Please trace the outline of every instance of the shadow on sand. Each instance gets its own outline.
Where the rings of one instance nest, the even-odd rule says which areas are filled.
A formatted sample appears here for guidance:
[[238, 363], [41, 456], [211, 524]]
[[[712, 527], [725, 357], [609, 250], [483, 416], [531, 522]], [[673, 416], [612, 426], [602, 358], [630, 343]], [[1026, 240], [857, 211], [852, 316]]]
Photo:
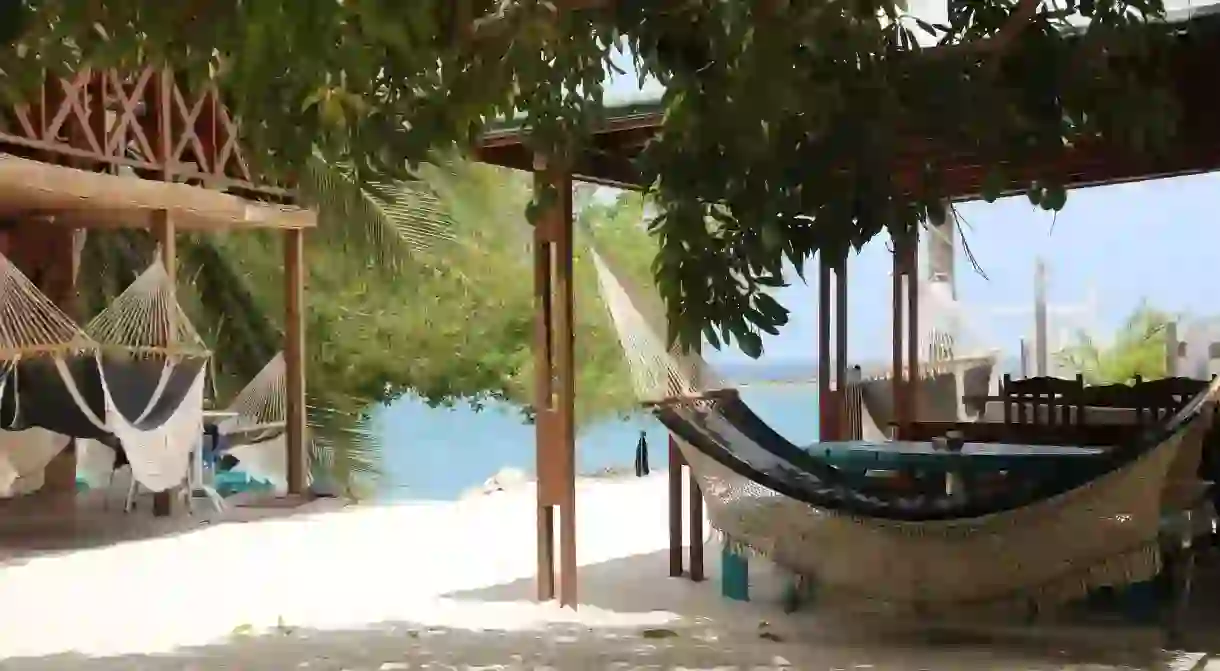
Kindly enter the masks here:
[[223, 524], [237, 524], [279, 518], [307, 519], [311, 515], [323, 514], [343, 508], [344, 502], [331, 499], [321, 499], [295, 507], [277, 506], [263, 496], [243, 494], [226, 499], [226, 510], [217, 511], [206, 501], [196, 499], [193, 513], [181, 512], [169, 517], [152, 517], [152, 495], [144, 494], [138, 497], [135, 509], [128, 513], [123, 512], [121, 501], [104, 508], [103, 499], [94, 492], [79, 493], [69, 507], [56, 509], [39, 505], [41, 501], [6, 500], [0, 503], [0, 568], [22, 565], [31, 560], [57, 554], [107, 547], [124, 543], [186, 535]]
[[[237, 636], [218, 644], [180, 650], [172, 655], [135, 655], [101, 658], [72, 654], [4, 660], [0, 669], [18, 671], [114, 670], [181, 671], [192, 669], [379, 671], [426, 668], [549, 669], [580, 671], [600, 669], [825, 669], [868, 669], [872, 671], [946, 671], [1106, 669], [1184, 670], [1204, 668], [1204, 655], [1169, 653], [1121, 634], [1108, 640], [1056, 638], [1051, 642], [1031, 638], [1016, 640], [987, 635], [894, 629], [882, 632], [858, 623], [834, 623], [815, 614], [783, 615], [770, 603], [727, 603], [720, 599], [714, 584], [667, 578], [667, 553], [659, 552], [588, 565], [580, 570], [581, 608], [577, 614], [551, 607], [534, 610], [540, 622], [530, 629], [466, 629], [415, 622], [382, 623], [358, 630], [321, 631], [283, 627], [259, 636]], [[505, 584], [448, 594], [436, 603], [438, 611], [491, 609], [534, 598], [534, 580], [524, 579]], [[637, 618], [641, 624], [600, 626], [598, 613], [658, 615], [654, 618]]]

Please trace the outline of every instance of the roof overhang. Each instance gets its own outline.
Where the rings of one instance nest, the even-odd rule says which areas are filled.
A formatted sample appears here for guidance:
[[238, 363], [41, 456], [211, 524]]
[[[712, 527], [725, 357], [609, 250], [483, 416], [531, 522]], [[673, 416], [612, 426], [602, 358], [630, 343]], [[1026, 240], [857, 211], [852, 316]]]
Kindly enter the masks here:
[[[1175, 87], [1182, 105], [1181, 142], [1165, 155], [1131, 155], [1106, 146], [1066, 147], [1056, 154], [1006, 162], [1007, 193], [1016, 193], [1033, 179], [1050, 173], [1059, 176], [1070, 187], [1085, 187], [1205, 172], [1220, 168], [1220, 124], [1215, 123], [1214, 110], [1220, 109], [1220, 88], [1213, 86], [1215, 64], [1220, 62], [1220, 31], [1209, 29], [1218, 23], [1220, 5], [1188, 12], [1171, 12], [1165, 19], [1170, 23], [1182, 26], [1182, 45], [1176, 54]], [[571, 168], [574, 179], [623, 188], [645, 187], [635, 159], [649, 141], [659, 133], [664, 114], [660, 99], [653, 102], [637, 102], [625, 108], [607, 107], [605, 122], [595, 131], [585, 151], [576, 158]], [[913, 141], [911, 151], [894, 165], [896, 181], [916, 185], [927, 156], [953, 156], [951, 161], [938, 160], [950, 199], [973, 200], [983, 192], [989, 166], [995, 163], [970, 153]], [[527, 140], [528, 130], [518, 121], [506, 121], [485, 133], [476, 155], [482, 162], [528, 171], [534, 166]]]
[[120, 175], [89, 171], [0, 154], [0, 214], [11, 216], [43, 216], [54, 221], [85, 228], [143, 228], [149, 226], [154, 212], [168, 212], [176, 228], [209, 231], [262, 228], [275, 229], [303, 229], [316, 227], [317, 217], [313, 211], [296, 207], [254, 201], [212, 189], [185, 184], [144, 179], [134, 175]]

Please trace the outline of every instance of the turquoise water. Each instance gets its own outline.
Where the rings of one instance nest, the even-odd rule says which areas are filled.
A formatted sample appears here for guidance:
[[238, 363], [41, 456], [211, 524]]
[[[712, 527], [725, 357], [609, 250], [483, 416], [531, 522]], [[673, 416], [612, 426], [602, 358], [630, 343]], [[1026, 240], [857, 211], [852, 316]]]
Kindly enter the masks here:
[[[532, 473], [534, 469], [534, 426], [523, 423], [514, 410], [502, 405], [491, 405], [478, 412], [469, 408], [433, 409], [414, 398], [404, 398], [392, 405], [378, 410], [373, 421], [384, 439], [383, 476], [380, 498], [384, 500], [453, 500], [470, 487], [479, 485], [504, 467], [511, 467]], [[610, 467], [631, 469], [640, 429], [648, 432], [651, 467], [662, 470], [666, 464], [666, 431], [654, 420], [642, 416], [631, 420], [604, 422], [581, 431], [577, 441], [577, 472], [586, 474]], [[799, 444], [817, 440], [817, 396], [815, 387], [780, 386], [745, 389], [741, 394], [754, 410], [785, 436]]]

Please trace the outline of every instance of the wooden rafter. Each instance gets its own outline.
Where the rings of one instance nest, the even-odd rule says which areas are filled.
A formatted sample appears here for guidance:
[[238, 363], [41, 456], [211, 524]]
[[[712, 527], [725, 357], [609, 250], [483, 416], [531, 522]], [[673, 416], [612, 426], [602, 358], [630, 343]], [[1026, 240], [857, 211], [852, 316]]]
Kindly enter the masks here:
[[0, 153], [59, 163], [70, 163], [79, 168], [115, 172], [122, 166], [162, 178], [284, 201], [289, 199], [288, 192], [251, 171], [240, 141], [240, 130], [212, 85], [196, 92], [182, 88], [172, 75], [151, 68], [134, 73], [84, 69], [67, 78], [47, 77], [41, 91], [23, 104], [0, 108]]

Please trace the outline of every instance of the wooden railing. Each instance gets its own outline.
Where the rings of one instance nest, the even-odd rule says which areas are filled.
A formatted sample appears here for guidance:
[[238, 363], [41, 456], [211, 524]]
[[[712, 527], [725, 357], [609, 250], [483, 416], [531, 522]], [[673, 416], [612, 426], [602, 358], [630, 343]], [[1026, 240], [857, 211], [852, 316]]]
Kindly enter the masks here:
[[22, 104], [0, 107], [0, 152], [90, 170], [118, 173], [125, 167], [144, 178], [193, 184], [259, 197], [284, 197], [287, 193], [255, 173], [241, 144], [238, 125], [211, 85], [196, 94], [179, 85], [172, 72], [149, 68], [133, 76], [113, 70], [83, 70], [68, 78], [48, 76], [39, 90]]

